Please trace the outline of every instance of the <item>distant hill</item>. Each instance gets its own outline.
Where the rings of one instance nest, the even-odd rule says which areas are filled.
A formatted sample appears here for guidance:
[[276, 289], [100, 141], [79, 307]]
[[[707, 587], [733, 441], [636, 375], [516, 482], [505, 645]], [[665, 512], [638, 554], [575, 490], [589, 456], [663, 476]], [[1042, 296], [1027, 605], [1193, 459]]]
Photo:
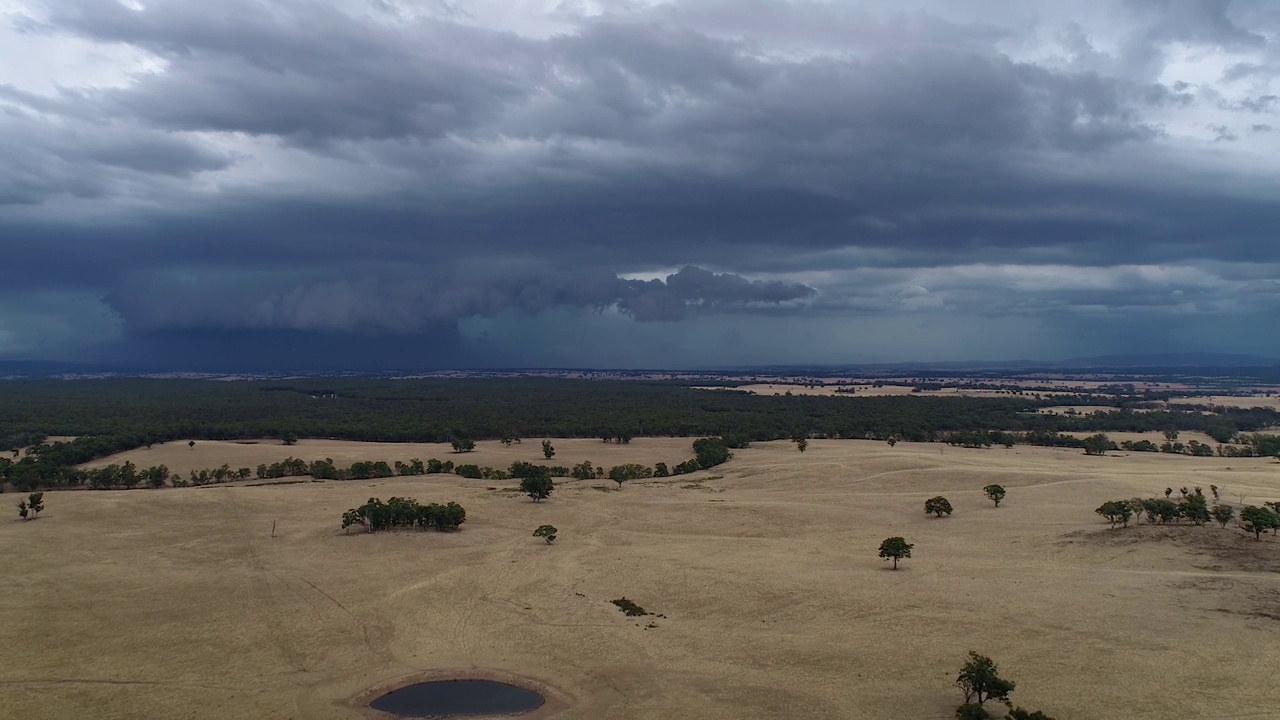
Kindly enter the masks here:
[[1068, 368], [1131, 368], [1135, 367], [1156, 368], [1192, 367], [1201, 368], [1224, 367], [1255, 367], [1280, 365], [1280, 358], [1253, 355], [1200, 352], [1198, 353], [1176, 353], [1100, 356], [1068, 359], [1057, 363], [1044, 363], [1049, 366]]

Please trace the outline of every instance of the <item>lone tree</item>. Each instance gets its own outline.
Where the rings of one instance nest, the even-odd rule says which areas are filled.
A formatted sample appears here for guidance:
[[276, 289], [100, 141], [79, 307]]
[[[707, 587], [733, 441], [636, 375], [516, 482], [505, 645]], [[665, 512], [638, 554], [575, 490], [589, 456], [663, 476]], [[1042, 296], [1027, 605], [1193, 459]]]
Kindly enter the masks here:
[[798, 451], [802, 453], [806, 451], [808, 446], [808, 438], [797, 438], [795, 441]]
[[1104, 503], [1095, 510], [1096, 513], [1104, 517], [1111, 523], [1111, 527], [1114, 528], [1118, 522], [1126, 527], [1133, 514], [1133, 509], [1128, 501], [1109, 501]]
[[1006, 490], [1000, 485], [996, 484], [992, 484], [983, 488], [985, 495], [994, 502], [994, 503], [997, 508], [1006, 494]]
[[500, 438], [500, 442], [506, 447], [510, 447], [515, 440], [515, 438], [511, 435], [504, 435]]
[[946, 498], [941, 496], [936, 496], [925, 501], [925, 508], [926, 514], [935, 514], [940, 518], [944, 514], [951, 515], [953, 511], [952, 506]]
[[1215, 505], [1212, 510], [1212, 515], [1214, 519], [1220, 523], [1221, 527], [1225, 528], [1225, 525], [1235, 517], [1235, 512], [1233, 507], [1225, 505]]
[[475, 447], [475, 442], [469, 439], [461, 439], [456, 439], [451, 442], [454, 452], [459, 453], [464, 453], [473, 451]]
[[549, 474], [544, 472], [532, 475], [522, 478], [520, 485], [520, 490], [529, 496], [536, 502], [546, 499], [552, 492], [554, 488], [553, 482]]
[[553, 445], [549, 440], [542, 440], [542, 451], [546, 459], [550, 459], [556, 454]]
[[295, 445], [298, 440], [297, 435], [291, 432], [286, 432], [281, 437], [283, 444], [287, 446], [291, 446]]
[[194, 448], [195, 444], [196, 444], [194, 440], [190, 440], [188, 443], [189, 448]]
[[1240, 517], [1246, 531], [1254, 533], [1256, 540], [1260, 540], [1260, 535], [1268, 529], [1274, 529], [1280, 527], [1280, 517], [1273, 511], [1264, 507], [1248, 506], [1241, 511]]
[[547, 544], [551, 544], [556, 540], [557, 534], [557, 529], [551, 525], [541, 525], [533, 532], [533, 536], [543, 538]]
[[1016, 683], [999, 677], [997, 665], [989, 658], [970, 651], [969, 660], [965, 663], [955, 682], [964, 692], [966, 704], [976, 703], [980, 708], [987, 700], [996, 700], [1008, 704], [1009, 694], [1015, 689]]
[[911, 551], [914, 544], [907, 543], [903, 537], [891, 537], [883, 540], [879, 548], [879, 557], [885, 560], [893, 560], [893, 570], [897, 569], [899, 560], [911, 557]]

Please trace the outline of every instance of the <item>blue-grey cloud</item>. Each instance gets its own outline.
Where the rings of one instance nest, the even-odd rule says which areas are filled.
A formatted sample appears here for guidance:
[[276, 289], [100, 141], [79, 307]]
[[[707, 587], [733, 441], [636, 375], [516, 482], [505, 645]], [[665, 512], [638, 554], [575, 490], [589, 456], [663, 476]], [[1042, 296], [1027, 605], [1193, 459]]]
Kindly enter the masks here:
[[[761, 323], [780, 314], [839, 327], [878, 317], [1030, 317], [1065, 328], [1078, 315], [1115, 323], [1124, 312], [1213, 317], [1242, 326], [1280, 276], [1280, 248], [1268, 233], [1280, 220], [1280, 173], [1260, 159], [1274, 151], [1280, 17], [1271, 4], [1254, 0], [1086, 0], [1068, 12], [1048, 0], [1009, 5], [985, 0], [859, 0], [850, 2], [679, 0], [589, 12], [558, 3], [435, 3], [293, 0], [266, 5], [253, 2], [24, 0], [7, 31], [50, 48], [91, 47], [121, 65], [110, 80], [78, 82], [74, 75], [0, 78], [0, 246], [14, 272], [0, 292], [1, 355], [30, 353], [39, 324], [22, 313], [23, 299], [38, 292], [97, 297], [103, 337], [193, 339], [201, 333], [372, 333], [409, 339], [477, 319], [493, 322], [492, 343], [513, 312], [533, 323], [581, 322], [607, 312], [629, 323], [664, 321], [665, 332], [715, 316]], [[888, 355], [919, 350], [904, 332], [879, 336]], [[958, 357], [993, 346], [953, 347]]]

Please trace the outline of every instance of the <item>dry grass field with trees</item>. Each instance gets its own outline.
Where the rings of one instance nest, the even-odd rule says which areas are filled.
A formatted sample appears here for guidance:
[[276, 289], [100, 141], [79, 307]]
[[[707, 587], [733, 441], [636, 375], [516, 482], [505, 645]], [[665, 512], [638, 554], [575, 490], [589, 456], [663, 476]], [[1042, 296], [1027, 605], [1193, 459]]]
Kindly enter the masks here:
[[[1190, 457], [1160, 453], [1085, 454], [1078, 448], [967, 449], [932, 443], [812, 439], [803, 455], [786, 439], [734, 449], [728, 462], [677, 476], [629, 477], [621, 493], [608, 468], [679, 463], [694, 456], [689, 439], [614, 441], [554, 438], [555, 458], [542, 459], [538, 441], [480, 441], [468, 456], [508, 472], [504, 479], [467, 478], [451, 473], [259, 486], [244, 482], [160, 490], [46, 493], [38, 520], [0, 523], [4, 590], [0, 634], [0, 680], [9, 690], [0, 715], [7, 718], [263, 717], [316, 719], [373, 717], [361, 698], [397, 680], [477, 668], [539, 684], [553, 700], [542, 715], [569, 718], [953, 718], [966, 697], [956, 673], [975, 651], [1016, 683], [1014, 716], [1076, 720], [1117, 715], [1137, 719], [1267, 717], [1280, 703], [1274, 682], [1280, 544], [1271, 531], [1248, 532], [1242, 523], [1135, 517], [1125, 527], [1094, 512], [1104, 503], [1137, 498], [1184, 502], [1199, 486], [1208, 506], [1263, 508], [1280, 499], [1280, 466], [1271, 458]], [[319, 451], [343, 464], [446, 456], [435, 450], [302, 440], [294, 444], [247, 444], [237, 462], [274, 462]], [[537, 503], [521, 490], [514, 463], [600, 466], [604, 476], [554, 478], [554, 493]], [[383, 533], [341, 528], [344, 515], [377, 498], [415, 499]], [[221, 464], [231, 445], [198, 440], [129, 451], [187, 454], [191, 468]], [[465, 522], [423, 534], [415, 524], [452, 502], [465, 509]], [[909, 553], [897, 568], [882, 559], [885, 538], [904, 538]], [[953, 509], [941, 519], [920, 509], [939, 496]], [[998, 697], [981, 710], [1004, 718]], [[619, 598], [644, 615], [619, 613]]]

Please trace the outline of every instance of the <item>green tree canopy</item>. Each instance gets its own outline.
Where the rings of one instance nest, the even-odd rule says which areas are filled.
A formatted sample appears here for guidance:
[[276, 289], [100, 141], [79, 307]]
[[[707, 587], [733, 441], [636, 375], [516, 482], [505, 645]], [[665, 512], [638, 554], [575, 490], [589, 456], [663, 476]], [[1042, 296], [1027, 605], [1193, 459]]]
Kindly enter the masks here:
[[887, 561], [892, 559], [893, 565], [893, 569], [896, 570], [900, 559], [910, 558], [913, 544], [907, 543], [903, 537], [891, 537], [883, 540], [879, 548], [879, 557]]
[[1006, 494], [1006, 490], [1000, 485], [994, 483], [983, 488], [984, 494], [993, 501], [997, 508]]
[[988, 657], [970, 651], [968, 660], [962, 668], [955, 682], [962, 689], [966, 703], [976, 702], [980, 706], [990, 699], [1007, 703], [1011, 692], [1015, 689], [1016, 683], [999, 677], [997, 665]]
[[942, 496], [936, 496], [925, 501], [925, 508], [926, 514], [934, 514], [939, 518], [945, 515], [952, 515], [953, 509], [948, 500]]

